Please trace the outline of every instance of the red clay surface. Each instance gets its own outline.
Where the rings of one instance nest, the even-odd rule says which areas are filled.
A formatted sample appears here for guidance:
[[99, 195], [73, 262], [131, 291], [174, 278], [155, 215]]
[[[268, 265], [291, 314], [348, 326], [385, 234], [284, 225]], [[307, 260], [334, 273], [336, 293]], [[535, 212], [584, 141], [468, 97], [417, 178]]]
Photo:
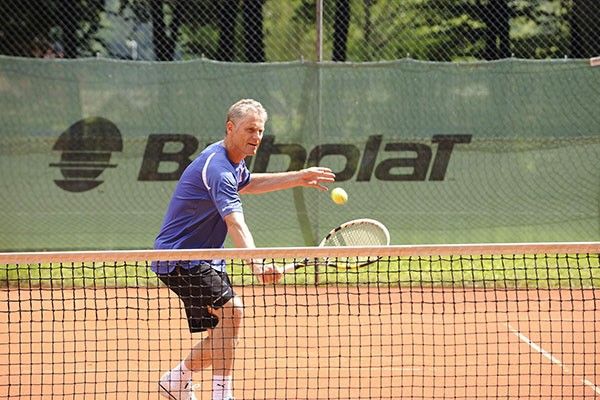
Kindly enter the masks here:
[[[248, 287], [236, 289], [244, 299], [246, 319], [237, 353], [234, 389], [237, 399], [495, 399], [600, 398], [600, 290], [546, 290], [418, 289], [378, 287], [292, 286]], [[158, 399], [156, 380], [186, 354], [192, 342], [176, 298], [166, 288], [130, 289], [64, 289], [0, 290], [0, 398], [49, 399]], [[195, 374], [198, 399], [210, 399], [210, 374], [210, 370]]]

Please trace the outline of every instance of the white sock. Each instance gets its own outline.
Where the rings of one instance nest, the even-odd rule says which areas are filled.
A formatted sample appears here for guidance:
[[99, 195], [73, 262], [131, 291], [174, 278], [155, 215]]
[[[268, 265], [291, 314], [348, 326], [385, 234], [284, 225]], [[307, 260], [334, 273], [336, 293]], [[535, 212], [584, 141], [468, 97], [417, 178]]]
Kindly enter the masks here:
[[192, 378], [192, 371], [188, 368], [185, 365], [185, 361], [181, 361], [176, 367], [171, 370], [171, 381], [178, 382], [186, 382]]
[[221, 400], [225, 399], [232, 398], [232, 376], [222, 376], [214, 375], [213, 379], [212, 400]]

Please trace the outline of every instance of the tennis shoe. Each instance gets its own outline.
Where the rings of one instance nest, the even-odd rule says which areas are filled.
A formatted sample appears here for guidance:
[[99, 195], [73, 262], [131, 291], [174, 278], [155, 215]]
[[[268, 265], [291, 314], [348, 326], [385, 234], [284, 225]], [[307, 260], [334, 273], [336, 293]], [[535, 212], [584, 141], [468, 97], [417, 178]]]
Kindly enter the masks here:
[[192, 380], [182, 381], [175, 381], [171, 380], [171, 376], [170, 372], [168, 372], [162, 376], [159, 382], [159, 391], [161, 396], [171, 400], [197, 400], [193, 390], [194, 386]]

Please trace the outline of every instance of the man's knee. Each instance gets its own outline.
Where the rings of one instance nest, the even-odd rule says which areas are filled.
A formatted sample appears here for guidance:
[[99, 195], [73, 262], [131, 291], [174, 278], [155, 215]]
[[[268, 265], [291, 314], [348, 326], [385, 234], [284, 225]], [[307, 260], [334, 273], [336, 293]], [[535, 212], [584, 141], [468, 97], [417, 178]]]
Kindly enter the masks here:
[[221, 310], [222, 316], [223, 321], [230, 321], [234, 325], [239, 325], [244, 315], [244, 307], [242, 301], [240, 297], [235, 296], [231, 300], [224, 304]]

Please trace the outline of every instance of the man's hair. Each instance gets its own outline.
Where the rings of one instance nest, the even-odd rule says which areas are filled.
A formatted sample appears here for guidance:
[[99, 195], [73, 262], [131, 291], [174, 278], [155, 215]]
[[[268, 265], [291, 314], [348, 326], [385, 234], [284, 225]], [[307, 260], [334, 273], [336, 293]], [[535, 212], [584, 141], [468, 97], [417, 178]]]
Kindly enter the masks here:
[[251, 113], [255, 113], [262, 117], [266, 123], [268, 116], [267, 112], [264, 108], [261, 103], [255, 100], [251, 99], [241, 99], [232, 105], [228, 110], [226, 122], [231, 121], [235, 123], [243, 118], [247, 115]]

